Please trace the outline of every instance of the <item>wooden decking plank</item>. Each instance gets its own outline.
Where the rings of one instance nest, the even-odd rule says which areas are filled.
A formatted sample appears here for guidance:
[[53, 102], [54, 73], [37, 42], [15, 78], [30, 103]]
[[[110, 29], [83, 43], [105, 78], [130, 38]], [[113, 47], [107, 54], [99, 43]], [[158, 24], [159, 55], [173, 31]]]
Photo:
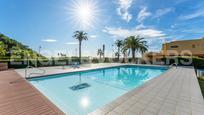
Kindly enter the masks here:
[[[4, 71], [0, 72], [0, 115], [63, 115], [65, 114], [52, 103], [43, 95], [35, 88], [29, 83], [15, 72], [16, 71], [10, 70], [6, 71]], [[10, 83], [13, 82], [12, 84]]]

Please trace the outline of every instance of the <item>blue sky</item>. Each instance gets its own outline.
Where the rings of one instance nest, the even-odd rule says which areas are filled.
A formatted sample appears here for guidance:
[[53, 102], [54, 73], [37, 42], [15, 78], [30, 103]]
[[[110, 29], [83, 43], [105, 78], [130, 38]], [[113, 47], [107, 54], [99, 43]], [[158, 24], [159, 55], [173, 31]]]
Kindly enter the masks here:
[[[162, 43], [174, 40], [195, 39], [204, 37], [204, 0], [0, 0], [0, 32], [25, 44], [36, 50], [37, 50], [40, 45], [42, 46], [42, 52], [49, 52], [45, 55], [55, 55], [59, 52], [63, 52], [69, 55], [75, 55], [75, 49], [78, 48], [77, 42], [78, 41], [72, 38], [74, 30], [83, 30], [87, 32], [90, 40], [83, 42], [83, 55], [90, 56], [96, 56], [97, 49], [101, 48], [104, 43], [106, 46], [106, 56], [112, 56], [112, 45], [116, 39], [123, 39], [128, 36], [133, 35], [142, 35], [148, 42], [150, 52], [151, 51], [160, 51]], [[80, 10], [77, 6], [82, 6], [85, 2], [91, 7], [92, 13], [89, 19], [90, 23], [84, 25], [86, 27], [80, 27], [85, 23], [78, 14], [78, 10]]]

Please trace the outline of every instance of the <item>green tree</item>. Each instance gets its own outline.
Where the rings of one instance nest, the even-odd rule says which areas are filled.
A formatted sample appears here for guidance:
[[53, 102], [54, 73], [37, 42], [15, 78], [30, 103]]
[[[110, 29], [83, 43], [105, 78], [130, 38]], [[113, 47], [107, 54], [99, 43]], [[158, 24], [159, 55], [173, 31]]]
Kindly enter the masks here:
[[123, 41], [121, 40], [116, 40], [116, 42], [115, 43], [118, 49], [117, 53], [116, 54], [119, 62], [120, 56], [121, 46], [123, 45]]
[[124, 48], [129, 49], [131, 50], [132, 54], [132, 61], [135, 62], [135, 56], [136, 52], [140, 52], [143, 56], [143, 52], [144, 54], [147, 50], [148, 51], [147, 41], [144, 40], [144, 38], [142, 38], [139, 36], [131, 36], [127, 38], [126, 38], [124, 42]]
[[17, 60], [23, 59], [23, 50], [18, 46], [12, 46], [14, 47], [10, 48], [10, 53], [11, 51], [10, 58], [13, 59], [19, 59]]
[[[38, 55], [42, 58], [46, 59], [47, 58], [39, 54], [35, 51], [29, 48], [28, 46], [24, 45], [21, 43], [15, 40], [8, 37], [3, 34], [0, 33], [0, 42], [2, 42], [0, 46], [1, 46], [2, 49], [4, 47], [5, 50], [3, 50], [5, 51], [1, 50], [2, 51], [0, 55], [2, 54], [5, 56], [3, 57], [12, 58], [16, 58], [23, 59], [25, 56], [25, 52], [30, 51], [30, 53], [33, 59], [34, 57], [35, 59], [36, 55]], [[2, 45], [3, 44], [5, 45]]]
[[127, 59], [130, 52], [130, 50], [126, 47], [125, 46], [124, 41], [121, 49], [121, 51], [123, 55], [123, 62], [126, 62], [126, 58]]
[[101, 56], [100, 57], [100, 60], [103, 54], [103, 50], [99, 49], [98, 48], [97, 55]]
[[74, 31], [74, 36], [73, 37], [79, 41], [79, 63], [81, 63], [81, 49], [82, 41], [84, 40], [88, 40], [87, 33], [86, 33], [83, 31], [76, 31], [75, 33]]
[[0, 56], [5, 56], [7, 52], [6, 50], [7, 46], [2, 42], [0, 42]]

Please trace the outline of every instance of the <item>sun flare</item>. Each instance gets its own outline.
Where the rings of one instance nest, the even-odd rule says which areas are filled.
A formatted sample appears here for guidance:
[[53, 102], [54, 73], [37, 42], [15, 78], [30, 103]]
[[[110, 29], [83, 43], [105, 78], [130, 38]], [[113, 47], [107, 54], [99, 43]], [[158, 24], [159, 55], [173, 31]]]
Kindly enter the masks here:
[[96, 23], [98, 15], [99, 15], [99, 11], [97, 5], [96, 0], [95, 1], [93, 0], [74, 0], [72, 3], [72, 5], [69, 10], [69, 15], [70, 13], [71, 21], [75, 24], [73, 25], [81, 29], [87, 29], [91, 27]]

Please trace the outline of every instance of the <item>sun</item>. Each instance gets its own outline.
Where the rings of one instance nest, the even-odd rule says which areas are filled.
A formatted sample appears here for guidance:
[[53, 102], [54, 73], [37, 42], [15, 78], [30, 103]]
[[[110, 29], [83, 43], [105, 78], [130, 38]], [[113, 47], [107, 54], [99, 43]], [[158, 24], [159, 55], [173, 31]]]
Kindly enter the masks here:
[[75, 27], [82, 29], [88, 29], [92, 27], [93, 27], [97, 20], [100, 12], [97, 6], [98, 6], [96, 0], [73, 0], [70, 8], [68, 9], [69, 15], [70, 18]]

